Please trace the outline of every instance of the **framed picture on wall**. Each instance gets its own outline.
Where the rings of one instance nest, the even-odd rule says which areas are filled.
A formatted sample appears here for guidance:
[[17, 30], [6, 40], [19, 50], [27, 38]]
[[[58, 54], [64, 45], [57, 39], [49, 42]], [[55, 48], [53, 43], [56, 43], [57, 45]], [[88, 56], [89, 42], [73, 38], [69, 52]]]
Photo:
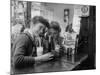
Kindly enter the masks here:
[[64, 9], [64, 23], [65, 21], [67, 25], [68, 24], [69, 18], [69, 9]]

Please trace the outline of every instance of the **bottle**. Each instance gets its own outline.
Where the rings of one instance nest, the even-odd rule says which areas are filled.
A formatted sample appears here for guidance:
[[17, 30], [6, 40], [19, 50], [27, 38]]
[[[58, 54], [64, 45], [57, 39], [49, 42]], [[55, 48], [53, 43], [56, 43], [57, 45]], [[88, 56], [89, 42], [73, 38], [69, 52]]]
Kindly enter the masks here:
[[77, 54], [78, 44], [78, 40], [79, 36], [77, 34], [75, 44], [75, 52], [74, 50], [75, 54]]
[[54, 49], [54, 41], [52, 36], [49, 36], [49, 52], [53, 51]]

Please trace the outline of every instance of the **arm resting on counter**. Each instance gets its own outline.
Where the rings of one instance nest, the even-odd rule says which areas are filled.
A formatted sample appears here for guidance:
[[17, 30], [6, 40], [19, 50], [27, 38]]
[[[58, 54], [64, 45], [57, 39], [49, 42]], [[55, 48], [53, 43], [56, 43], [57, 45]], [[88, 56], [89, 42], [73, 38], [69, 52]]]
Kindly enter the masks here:
[[15, 67], [19, 67], [32, 66], [35, 62], [34, 57], [30, 56], [28, 56], [27, 52], [29, 39], [24, 35], [20, 35], [22, 36], [19, 36], [14, 45], [14, 49], [13, 58], [13, 64]]

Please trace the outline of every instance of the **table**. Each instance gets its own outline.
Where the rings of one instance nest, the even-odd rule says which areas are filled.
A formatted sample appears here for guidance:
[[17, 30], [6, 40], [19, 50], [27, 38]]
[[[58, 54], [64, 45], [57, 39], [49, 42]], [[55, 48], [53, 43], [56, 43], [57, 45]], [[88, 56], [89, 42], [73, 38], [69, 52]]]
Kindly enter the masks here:
[[16, 74], [26, 74], [29, 73], [27, 74], [32, 73], [37, 73], [48, 72], [52, 72], [65, 71], [70, 71], [74, 69], [74, 68], [80, 64], [81, 64], [81, 62], [85, 60], [88, 56], [87, 54], [78, 54], [70, 56], [64, 55], [62, 57], [54, 59], [54, 60], [49, 61], [36, 64], [33, 66], [29, 68], [20, 69], [20, 70], [15, 69], [13, 72]]

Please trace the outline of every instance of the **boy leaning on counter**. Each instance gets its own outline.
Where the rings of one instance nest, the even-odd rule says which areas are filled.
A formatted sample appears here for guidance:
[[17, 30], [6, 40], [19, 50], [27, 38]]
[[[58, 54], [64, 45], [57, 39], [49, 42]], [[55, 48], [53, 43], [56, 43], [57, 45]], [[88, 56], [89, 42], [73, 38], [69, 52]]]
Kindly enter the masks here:
[[[20, 68], [29, 67], [33, 66], [36, 62], [42, 62], [47, 61], [53, 59], [54, 55], [58, 53], [58, 57], [59, 55], [60, 47], [60, 43], [58, 37], [61, 30], [59, 25], [60, 24], [54, 21], [53, 20], [49, 26], [49, 22], [44, 18], [40, 16], [35, 16], [31, 21], [30, 28], [28, 29], [24, 32], [19, 35], [16, 39], [13, 44], [12, 50], [13, 52], [12, 57], [13, 67], [16, 68]], [[46, 29], [48, 30], [46, 35], [45, 30]], [[53, 41], [52, 42], [52, 43], [49, 42]], [[51, 48], [51, 52], [50, 50]]]

